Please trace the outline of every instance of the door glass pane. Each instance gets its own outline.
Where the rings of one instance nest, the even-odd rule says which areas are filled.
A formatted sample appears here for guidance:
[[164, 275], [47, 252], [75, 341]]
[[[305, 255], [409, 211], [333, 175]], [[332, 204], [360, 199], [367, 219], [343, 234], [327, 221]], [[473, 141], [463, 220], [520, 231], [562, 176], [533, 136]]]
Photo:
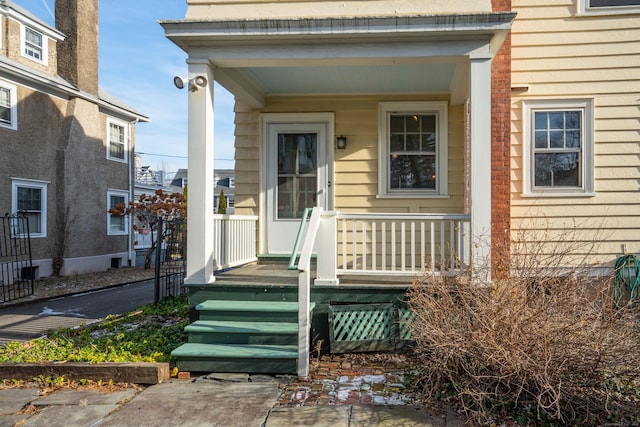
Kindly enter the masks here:
[[317, 198], [317, 133], [279, 133], [278, 138], [278, 158], [277, 219], [288, 219], [301, 218], [304, 209], [316, 206]]

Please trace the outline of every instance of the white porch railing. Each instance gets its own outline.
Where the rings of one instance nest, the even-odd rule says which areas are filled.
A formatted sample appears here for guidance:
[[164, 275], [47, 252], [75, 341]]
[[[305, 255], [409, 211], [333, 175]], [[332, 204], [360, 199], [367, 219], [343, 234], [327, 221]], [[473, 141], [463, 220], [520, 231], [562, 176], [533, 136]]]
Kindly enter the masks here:
[[[424, 270], [434, 274], [457, 274], [467, 271], [470, 261], [470, 216], [461, 214], [402, 214], [325, 212], [323, 216], [324, 230], [318, 234], [318, 272], [320, 281], [327, 283], [334, 282], [337, 275], [373, 274], [378, 275], [414, 275]], [[325, 260], [325, 256], [333, 256], [335, 260]]]
[[222, 270], [252, 262], [257, 260], [256, 249], [256, 224], [259, 217], [256, 216], [213, 214], [214, 226], [214, 246], [213, 251], [214, 271]]

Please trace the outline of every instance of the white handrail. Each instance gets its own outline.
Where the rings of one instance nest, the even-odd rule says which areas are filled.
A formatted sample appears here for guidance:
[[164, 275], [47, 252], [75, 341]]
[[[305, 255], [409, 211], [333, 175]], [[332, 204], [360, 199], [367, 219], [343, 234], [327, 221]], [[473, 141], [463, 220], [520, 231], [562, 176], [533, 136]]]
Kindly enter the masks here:
[[298, 377], [307, 377], [309, 372], [309, 358], [310, 338], [309, 333], [310, 323], [309, 319], [310, 303], [310, 266], [311, 257], [316, 237], [320, 224], [320, 217], [323, 209], [320, 207], [315, 207], [312, 212], [306, 232], [304, 236], [303, 245], [298, 264], [298, 270], [299, 274], [298, 281]]

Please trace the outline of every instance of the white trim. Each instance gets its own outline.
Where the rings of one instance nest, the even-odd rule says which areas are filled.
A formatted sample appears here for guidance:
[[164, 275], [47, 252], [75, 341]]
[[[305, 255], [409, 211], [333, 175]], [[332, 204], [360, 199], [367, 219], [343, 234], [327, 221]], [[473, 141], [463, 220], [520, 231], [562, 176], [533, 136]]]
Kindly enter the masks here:
[[18, 117], [17, 114], [17, 86], [8, 82], [5, 80], [0, 79], [0, 87], [4, 88], [9, 90], [10, 94], [10, 101], [11, 120], [8, 124], [0, 122], [0, 127], [15, 130], [17, 130]]
[[32, 188], [41, 190], [40, 221], [40, 233], [35, 233], [31, 232], [29, 237], [36, 238], [43, 238], [47, 237], [47, 207], [48, 203], [47, 196], [47, 190], [49, 182], [45, 181], [12, 177], [11, 209], [12, 213], [18, 213], [17, 198], [17, 188]]
[[[127, 122], [109, 117], [107, 117], [106, 126], [106, 155], [108, 160], [117, 161], [117, 162], [126, 163], [128, 162], [129, 154], [129, 124]], [[120, 158], [111, 156], [110, 153], [111, 140], [110, 137], [110, 128], [111, 124], [119, 126], [123, 128], [124, 132], [123, 139], [124, 137], [124, 158]]]
[[593, 7], [589, 6], [591, 0], [577, 0], [577, 16], [609, 15], [632, 14], [640, 14], [640, 3], [637, 5], [613, 6]]
[[[20, 52], [22, 57], [26, 58], [38, 63], [48, 66], [48, 43], [49, 37], [44, 33], [33, 26], [20, 23]], [[40, 59], [34, 57], [25, 53], [26, 45], [26, 29], [28, 28], [35, 33], [39, 34], [42, 39], [42, 44], [40, 47], [42, 51], [42, 58]]]
[[[378, 119], [379, 133], [379, 150], [378, 193], [377, 198], [427, 198], [431, 197], [442, 198], [448, 197], [448, 103], [444, 101], [427, 101], [423, 102], [379, 102], [379, 115]], [[435, 190], [425, 190], [393, 191], [389, 189], [388, 159], [389, 155], [388, 124], [389, 114], [396, 113], [435, 113], [437, 118], [436, 125], [436, 146], [437, 178]]]
[[124, 220], [124, 224], [123, 231], [113, 231], [111, 225], [111, 221], [113, 217], [108, 211], [108, 210], [112, 208], [111, 201], [111, 197], [114, 196], [123, 197], [125, 206], [129, 203], [129, 192], [125, 190], [118, 190], [108, 189], [107, 194], [107, 235], [120, 235], [120, 236], [129, 234], [129, 225], [128, 216], [126, 215], [123, 216]]
[[[523, 113], [523, 176], [524, 182], [522, 197], [591, 197], [595, 196], [594, 183], [594, 126], [593, 99], [547, 99], [545, 100], [524, 100], [522, 105]], [[579, 110], [582, 114], [581, 143], [581, 156], [582, 166], [580, 187], [572, 188], [563, 187], [538, 189], [534, 188], [533, 167], [532, 118], [533, 113], [537, 111], [551, 111], [553, 110], [563, 111], [572, 110]]]

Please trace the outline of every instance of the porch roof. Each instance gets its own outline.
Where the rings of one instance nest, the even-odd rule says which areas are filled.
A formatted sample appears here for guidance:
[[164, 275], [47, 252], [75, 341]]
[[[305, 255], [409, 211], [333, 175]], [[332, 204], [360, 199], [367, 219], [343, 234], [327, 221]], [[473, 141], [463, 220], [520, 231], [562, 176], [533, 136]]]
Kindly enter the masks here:
[[[283, 19], [196, 21], [186, 20], [161, 21], [166, 36], [189, 54], [189, 62], [206, 62], [215, 67], [215, 79], [237, 97], [253, 107], [262, 107], [266, 95], [405, 93], [455, 93], [454, 86], [466, 87], [469, 58], [494, 56], [510, 30], [515, 13], [508, 12], [466, 14], [403, 16]], [[457, 102], [463, 102], [467, 91], [458, 89], [461, 95]]]

